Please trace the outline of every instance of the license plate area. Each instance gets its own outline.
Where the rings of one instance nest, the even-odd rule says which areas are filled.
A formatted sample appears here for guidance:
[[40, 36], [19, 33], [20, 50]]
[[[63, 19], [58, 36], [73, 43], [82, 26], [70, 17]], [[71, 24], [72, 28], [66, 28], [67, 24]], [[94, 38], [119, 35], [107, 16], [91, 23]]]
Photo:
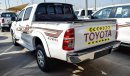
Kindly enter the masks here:
[[99, 51], [101, 52], [96, 52], [94, 56], [94, 59], [96, 59], [100, 57], [104, 56], [111, 53], [111, 49], [106, 49], [108, 50]]

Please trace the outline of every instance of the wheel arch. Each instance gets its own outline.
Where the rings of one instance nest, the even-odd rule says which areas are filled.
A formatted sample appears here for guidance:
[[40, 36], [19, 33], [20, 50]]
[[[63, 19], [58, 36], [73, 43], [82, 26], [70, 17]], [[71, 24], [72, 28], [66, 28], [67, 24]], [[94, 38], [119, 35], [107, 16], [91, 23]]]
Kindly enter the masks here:
[[44, 47], [46, 55], [48, 56], [46, 57], [51, 57], [51, 55], [49, 49], [48, 44], [43, 34], [39, 32], [36, 32], [32, 34], [33, 36], [33, 40], [32, 38], [33, 42], [32, 40], [33, 44], [33, 46], [36, 51], [36, 47], [38, 44], [42, 44], [43, 48]]

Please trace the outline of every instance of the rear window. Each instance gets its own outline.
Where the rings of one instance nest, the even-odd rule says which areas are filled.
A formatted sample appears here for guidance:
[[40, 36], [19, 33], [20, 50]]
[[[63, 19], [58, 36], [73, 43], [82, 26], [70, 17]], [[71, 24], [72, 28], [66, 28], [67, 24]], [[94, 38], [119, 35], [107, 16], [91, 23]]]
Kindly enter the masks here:
[[81, 15], [81, 16], [85, 16], [85, 10], [82, 10]]
[[56, 6], [55, 8], [56, 10], [56, 14], [63, 14], [63, 10], [61, 6]]
[[64, 10], [65, 14], [72, 14], [72, 9], [70, 7], [66, 6], [65, 5]]
[[16, 19], [16, 14], [14, 13], [3, 13], [2, 12], [1, 17], [7, 18], [11, 18], [11, 21], [15, 21]]
[[77, 19], [74, 13], [73, 14], [72, 6], [66, 5], [46, 5], [42, 4], [44, 5], [39, 5], [36, 11], [35, 16], [35, 21], [59, 21], [70, 20]]
[[3, 13], [2, 12], [1, 17], [16, 17], [16, 14], [14, 13]]
[[47, 13], [50, 14], [55, 14], [55, 10], [54, 6], [49, 6], [47, 9]]

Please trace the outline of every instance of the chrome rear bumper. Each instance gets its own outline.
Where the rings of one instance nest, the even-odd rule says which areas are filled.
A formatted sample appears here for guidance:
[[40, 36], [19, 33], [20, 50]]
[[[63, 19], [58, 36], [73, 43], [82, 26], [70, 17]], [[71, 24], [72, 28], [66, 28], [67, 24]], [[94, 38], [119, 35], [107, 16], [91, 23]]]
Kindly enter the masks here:
[[111, 51], [113, 51], [117, 49], [120, 45], [120, 41], [114, 41], [116, 42], [112, 42], [102, 45], [87, 49], [76, 52], [71, 52], [67, 54], [67, 61], [71, 63], [79, 63], [86, 60], [90, 60], [98, 58], [111, 53]]
[[128, 47], [130, 47], [130, 43], [127, 43], [121, 42], [121, 46]]

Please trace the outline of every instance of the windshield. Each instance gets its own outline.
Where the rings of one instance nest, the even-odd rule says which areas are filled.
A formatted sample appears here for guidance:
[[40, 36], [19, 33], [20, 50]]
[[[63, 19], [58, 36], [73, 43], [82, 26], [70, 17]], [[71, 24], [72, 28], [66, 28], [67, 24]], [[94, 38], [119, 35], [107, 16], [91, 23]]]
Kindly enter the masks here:
[[75, 15], [78, 16], [79, 12], [80, 11], [75, 11]]
[[48, 4], [44, 5], [46, 4], [43, 4], [39, 5], [36, 11], [35, 16], [35, 21], [57, 21], [72, 20], [77, 19], [73, 11], [72, 6], [68, 5], [56, 4], [52, 5], [51, 3], [50, 5]]

